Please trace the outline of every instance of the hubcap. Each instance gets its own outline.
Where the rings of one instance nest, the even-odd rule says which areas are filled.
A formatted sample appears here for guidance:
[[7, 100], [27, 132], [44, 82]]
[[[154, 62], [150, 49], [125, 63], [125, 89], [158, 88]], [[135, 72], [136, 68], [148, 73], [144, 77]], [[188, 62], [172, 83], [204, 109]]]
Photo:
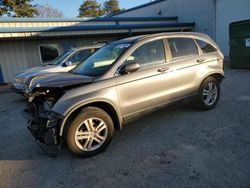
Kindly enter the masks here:
[[218, 90], [216, 84], [212, 82], [211, 82], [207, 84], [203, 91], [203, 99], [205, 104], [209, 106], [213, 105], [215, 102], [218, 96]]
[[101, 147], [105, 141], [107, 137], [108, 133], [108, 129], [106, 123], [102, 120], [98, 118], [90, 118], [86, 120], [81, 124], [79, 125], [75, 133], [75, 142], [76, 144], [79, 148], [80, 149], [84, 151], [92, 151], [97, 149]]

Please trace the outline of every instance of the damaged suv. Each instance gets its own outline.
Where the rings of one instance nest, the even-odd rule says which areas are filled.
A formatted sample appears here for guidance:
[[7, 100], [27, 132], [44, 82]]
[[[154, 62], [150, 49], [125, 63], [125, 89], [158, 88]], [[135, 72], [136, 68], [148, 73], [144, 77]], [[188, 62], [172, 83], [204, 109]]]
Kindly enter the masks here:
[[114, 133], [114, 129], [121, 130], [124, 124], [144, 114], [181, 100], [189, 98], [193, 100], [193, 104], [200, 110], [209, 110], [215, 107], [219, 99], [220, 93], [220, 83], [224, 77], [223, 64], [223, 55], [216, 44], [206, 34], [196, 33], [164, 33], [133, 37], [113, 42], [100, 49], [68, 73], [52, 73], [33, 77], [28, 80], [24, 92], [29, 100], [27, 107], [24, 111], [23, 116], [28, 119], [28, 128], [36, 139], [40, 142], [49, 145], [59, 145], [64, 141], [72, 153], [85, 157], [94, 155], [102, 151], [110, 142]]

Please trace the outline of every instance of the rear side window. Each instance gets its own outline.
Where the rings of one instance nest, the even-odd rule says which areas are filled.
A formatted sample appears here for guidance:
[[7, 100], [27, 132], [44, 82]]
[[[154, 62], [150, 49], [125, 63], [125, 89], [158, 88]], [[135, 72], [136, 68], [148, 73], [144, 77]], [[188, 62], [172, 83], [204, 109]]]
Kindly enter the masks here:
[[201, 40], [197, 40], [196, 38], [196, 41], [200, 47], [203, 53], [210, 53], [218, 51], [213, 47], [213, 46], [206, 42]]
[[193, 39], [189, 38], [169, 38], [168, 40], [170, 48], [172, 55], [173, 58], [184, 57], [182, 56], [199, 55], [197, 47]]

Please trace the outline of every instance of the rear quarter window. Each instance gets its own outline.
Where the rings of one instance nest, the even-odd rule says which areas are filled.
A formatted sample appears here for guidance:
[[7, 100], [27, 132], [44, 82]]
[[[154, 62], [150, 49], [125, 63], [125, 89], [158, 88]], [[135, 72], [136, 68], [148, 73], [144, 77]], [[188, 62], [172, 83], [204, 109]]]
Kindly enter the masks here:
[[168, 40], [171, 52], [173, 58], [184, 57], [184, 56], [199, 55], [197, 47], [193, 39], [191, 38], [169, 38]]
[[196, 39], [197, 44], [198, 44], [201, 49], [203, 53], [210, 53], [218, 51], [215, 49], [217, 48], [215, 48], [210, 44], [204, 41]]

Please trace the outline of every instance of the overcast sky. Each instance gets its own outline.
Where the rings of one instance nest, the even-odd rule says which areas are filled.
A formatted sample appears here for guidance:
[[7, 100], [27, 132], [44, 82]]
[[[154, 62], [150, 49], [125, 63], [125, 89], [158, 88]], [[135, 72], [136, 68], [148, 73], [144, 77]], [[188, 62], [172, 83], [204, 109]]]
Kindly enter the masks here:
[[[56, 8], [62, 11], [64, 16], [64, 17], [68, 18], [75, 17], [78, 15], [78, 10], [83, 1], [84, 0], [34, 0], [33, 3], [34, 4], [39, 4], [43, 5], [48, 4], [55, 8]], [[149, 0], [120, 0], [120, 7], [122, 8], [126, 8], [126, 9], [140, 5], [151, 1]], [[106, 0], [96, 0], [100, 3], [102, 3]]]

